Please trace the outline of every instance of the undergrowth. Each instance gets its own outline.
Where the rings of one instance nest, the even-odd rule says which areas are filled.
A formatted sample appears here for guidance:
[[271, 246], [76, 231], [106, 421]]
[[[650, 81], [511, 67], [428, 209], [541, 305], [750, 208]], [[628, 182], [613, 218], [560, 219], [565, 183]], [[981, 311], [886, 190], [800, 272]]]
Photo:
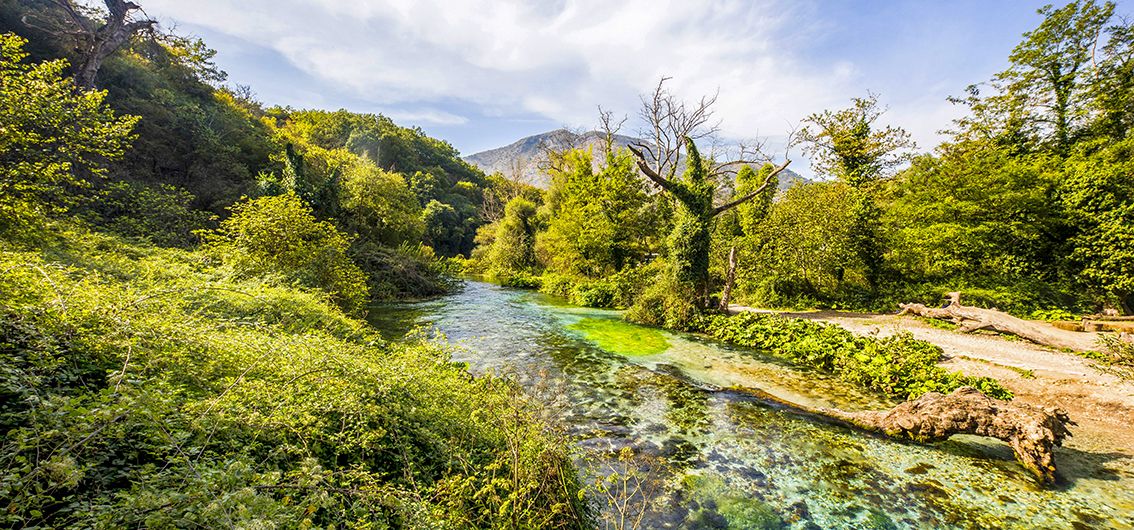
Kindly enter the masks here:
[[538, 408], [510, 383], [493, 377], [473, 377], [450, 359], [445, 347], [422, 339], [401, 344], [387, 343], [360, 321], [346, 316], [323, 291], [269, 283], [214, 267], [198, 252], [131, 245], [119, 238], [55, 226], [51, 242], [31, 248], [0, 243], [0, 459], [0, 527], [158, 527], [577, 528], [590, 517], [577, 492], [581, 488], [561, 438], [542, 421]]
[[941, 348], [928, 342], [915, 339], [907, 332], [884, 338], [859, 336], [839, 326], [783, 317], [774, 315], [745, 312], [734, 316], [704, 315], [694, 321], [694, 330], [719, 340], [756, 349], [785, 359], [795, 364], [815, 368], [866, 389], [899, 399], [914, 399], [928, 392], [948, 393], [962, 386], [973, 386], [992, 398], [1010, 399], [1013, 395], [992, 378], [974, 377], [948, 371], [937, 364], [943, 353]]

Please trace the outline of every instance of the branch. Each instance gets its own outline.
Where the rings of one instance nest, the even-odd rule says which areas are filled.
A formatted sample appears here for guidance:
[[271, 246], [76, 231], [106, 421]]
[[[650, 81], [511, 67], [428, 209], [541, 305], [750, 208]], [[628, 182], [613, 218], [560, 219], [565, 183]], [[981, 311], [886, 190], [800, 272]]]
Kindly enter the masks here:
[[792, 160], [787, 160], [768, 175], [762, 185], [752, 192], [742, 197], [713, 209], [711, 213], [714, 217], [722, 213], [751, 200], [764, 191], [771, 184], [771, 179], [787, 168]]
[[654, 169], [650, 167], [642, 151], [631, 145], [627, 148], [636, 156], [636, 162], [640, 170], [652, 181], [665, 190], [675, 194], [677, 191], [673, 183], [659, 175]]
[[90, 21], [78, 13], [69, 0], [52, 0], [52, 3], [60, 7], [68, 16], [73, 22], [83, 30], [89, 33], [94, 33], [95, 29], [94, 27], [90, 25]]

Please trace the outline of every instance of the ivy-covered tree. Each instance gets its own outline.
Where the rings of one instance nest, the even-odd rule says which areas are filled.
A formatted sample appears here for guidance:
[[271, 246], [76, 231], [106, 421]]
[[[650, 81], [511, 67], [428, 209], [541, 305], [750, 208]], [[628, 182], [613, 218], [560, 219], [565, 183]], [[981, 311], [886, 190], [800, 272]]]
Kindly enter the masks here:
[[[649, 126], [644, 135], [646, 140], [629, 147], [641, 172], [677, 202], [672, 229], [668, 242], [669, 255], [676, 281], [692, 286], [698, 297], [697, 304], [707, 308], [711, 288], [709, 270], [712, 221], [721, 214], [758, 197], [791, 162], [787, 160], [768, 173], [764, 182], [749, 193], [719, 205], [714, 203], [719, 182], [735, 175], [744, 165], [761, 164], [770, 160], [757, 150], [740, 144], [736, 157], [703, 159], [695, 142], [696, 138], [712, 138], [718, 129], [711, 123], [714, 98], [702, 98], [696, 105], [688, 105], [669, 92], [664, 86], [668, 78], [662, 78], [649, 98], [643, 98], [642, 116]], [[686, 168], [680, 179], [676, 173], [682, 164]]]

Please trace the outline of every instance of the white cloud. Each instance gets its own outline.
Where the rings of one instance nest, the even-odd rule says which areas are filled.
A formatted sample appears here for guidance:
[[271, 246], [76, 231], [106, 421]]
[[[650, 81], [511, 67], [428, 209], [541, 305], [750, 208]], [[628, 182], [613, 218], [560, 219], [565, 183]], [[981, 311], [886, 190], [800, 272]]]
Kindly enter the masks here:
[[[693, 98], [720, 90], [717, 110], [726, 134], [740, 137], [779, 134], [811, 111], [840, 104], [851, 95], [856, 70], [851, 63], [805, 64], [793, 49], [814, 30], [802, 25], [796, 4], [783, 0], [720, 0], [709, 3], [681, 1], [637, 0], [618, 2], [591, 0], [490, 1], [394, 0], [249, 0], [238, 2], [223, 0], [146, 0], [149, 14], [205, 27], [275, 50], [304, 73], [349, 90], [355, 97], [377, 105], [436, 108], [436, 101], [463, 101], [483, 108], [484, 115], [536, 114], [564, 124], [586, 126], [596, 122], [596, 105], [632, 115], [637, 108], [637, 95], [650, 89], [661, 75], [673, 76], [672, 88], [680, 97]], [[462, 117], [437, 111], [414, 114], [415, 119], [444, 124], [463, 124]]]
[[425, 123], [443, 125], [461, 125], [469, 122], [466, 117], [443, 111], [432, 109], [424, 109], [420, 110], [401, 110], [385, 111], [381, 113], [397, 122], [414, 123]]

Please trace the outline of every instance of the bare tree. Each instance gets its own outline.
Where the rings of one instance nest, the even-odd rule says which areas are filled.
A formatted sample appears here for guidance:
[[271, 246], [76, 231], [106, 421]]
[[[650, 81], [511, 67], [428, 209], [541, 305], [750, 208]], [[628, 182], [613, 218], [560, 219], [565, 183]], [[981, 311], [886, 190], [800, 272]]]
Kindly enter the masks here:
[[[81, 88], [89, 89], [94, 87], [97, 74], [104, 60], [129, 41], [131, 37], [137, 34], [152, 31], [157, 22], [145, 16], [138, 4], [122, 0], [104, 0], [108, 12], [105, 20], [100, 23], [84, 13], [70, 0], [46, 0], [51, 4], [61, 9], [66, 19], [66, 28], [55, 30], [41, 28], [55, 34], [72, 38], [76, 41], [76, 48], [80, 56], [74, 75], [76, 84]], [[142, 13], [143, 17], [137, 18], [136, 13]], [[29, 23], [25, 17], [25, 23]]]
[[[664, 86], [672, 78], [662, 77], [649, 97], [643, 95], [640, 115], [647, 127], [638, 133], [642, 140], [629, 146], [636, 158], [638, 166], [644, 175], [664, 190], [673, 192], [679, 170], [688, 154], [686, 148], [700, 140], [709, 140], [712, 149], [705, 163], [707, 178], [715, 182], [729, 181], [744, 165], [760, 166], [773, 162], [774, 158], [766, 153], [766, 140], [740, 142], [727, 149], [719, 139], [720, 123], [714, 120], [712, 107], [717, 99], [717, 94], [703, 97], [693, 106], [679, 99]], [[790, 164], [792, 160], [786, 160], [770, 173], [762, 185], [748, 194], [714, 208], [713, 215], [717, 215], [757, 197], [774, 178]]]
[[[718, 215], [758, 197], [792, 161], [786, 160], [766, 173], [764, 183], [742, 196], [714, 206], [720, 182], [730, 182], [737, 171], [746, 165], [759, 167], [773, 162], [774, 158], [764, 153], [765, 142], [740, 143], [732, 147], [730, 155], [720, 156], [717, 151], [723, 144], [718, 140], [719, 122], [714, 120], [712, 107], [718, 96], [705, 96], [692, 106], [679, 99], [665, 87], [668, 77], [663, 77], [650, 95], [642, 97], [641, 116], [646, 126], [640, 133], [643, 140], [629, 146], [640, 170], [648, 179], [676, 199], [683, 221], [676, 223], [671, 252], [676, 267], [677, 281], [694, 285], [701, 305], [706, 306], [709, 300], [709, 251], [712, 220]], [[708, 140], [714, 149], [707, 160], [701, 157], [697, 145], [697, 140]], [[678, 169], [685, 165], [685, 176], [678, 178]]]

